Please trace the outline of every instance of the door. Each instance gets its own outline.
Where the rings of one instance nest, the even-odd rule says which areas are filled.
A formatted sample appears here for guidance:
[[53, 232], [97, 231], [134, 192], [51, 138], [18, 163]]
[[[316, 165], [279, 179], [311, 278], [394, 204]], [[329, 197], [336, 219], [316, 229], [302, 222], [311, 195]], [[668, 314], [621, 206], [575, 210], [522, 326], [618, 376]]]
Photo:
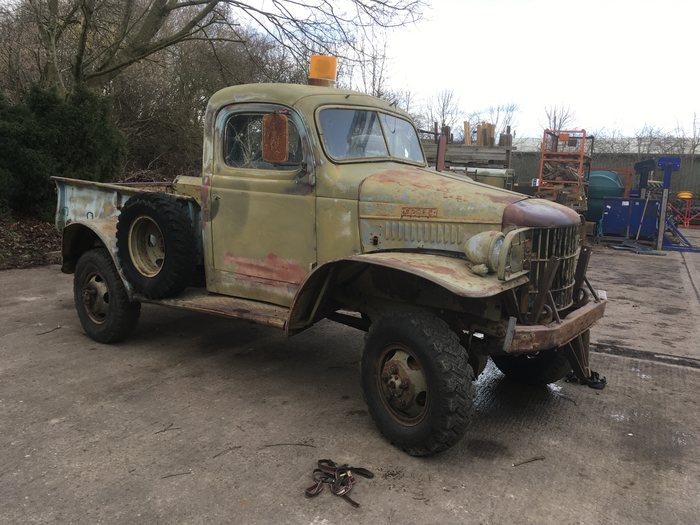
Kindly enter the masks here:
[[[297, 289], [316, 263], [315, 199], [309, 138], [301, 118], [290, 109], [270, 104], [234, 105], [223, 109], [217, 117], [214, 138], [212, 172], [209, 183], [209, 211], [205, 228], [205, 243], [210, 242], [207, 278], [208, 289], [218, 293], [268, 302], [285, 306], [290, 305]], [[273, 112], [287, 116], [287, 160], [279, 164], [272, 164], [263, 160], [263, 116]]]

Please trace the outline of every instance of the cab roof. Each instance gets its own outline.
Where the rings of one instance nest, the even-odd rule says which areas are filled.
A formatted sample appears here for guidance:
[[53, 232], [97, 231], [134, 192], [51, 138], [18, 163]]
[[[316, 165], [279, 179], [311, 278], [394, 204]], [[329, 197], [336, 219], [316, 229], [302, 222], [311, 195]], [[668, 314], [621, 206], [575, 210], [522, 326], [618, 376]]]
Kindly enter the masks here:
[[407, 116], [404, 112], [384, 100], [351, 90], [317, 86], [296, 84], [266, 83], [258, 83], [233, 86], [221, 89], [212, 96], [208, 104], [207, 113], [217, 113], [220, 108], [230, 104], [247, 102], [252, 103], [276, 103], [292, 107], [297, 106], [300, 101], [304, 100], [305, 104], [311, 103], [314, 108], [326, 104], [341, 104], [371, 106]]

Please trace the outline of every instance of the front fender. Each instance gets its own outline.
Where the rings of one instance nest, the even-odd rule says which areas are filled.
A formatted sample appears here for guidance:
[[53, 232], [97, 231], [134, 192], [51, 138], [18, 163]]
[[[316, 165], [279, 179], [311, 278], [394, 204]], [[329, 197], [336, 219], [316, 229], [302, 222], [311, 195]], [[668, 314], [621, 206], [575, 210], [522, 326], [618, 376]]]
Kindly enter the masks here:
[[458, 258], [431, 254], [407, 252], [377, 252], [351, 256], [345, 260], [362, 262], [397, 269], [423, 278], [441, 286], [458, 296], [468, 298], [482, 298], [494, 296], [504, 291], [518, 287], [528, 281], [527, 275], [507, 281], [500, 281], [495, 273], [484, 276], [479, 276], [471, 271], [466, 261]]
[[306, 279], [298, 290], [291, 307], [287, 329], [288, 334], [293, 334], [303, 330], [318, 320], [316, 313], [321, 311], [323, 303], [331, 287], [333, 275], [349, 265], [361, 265], [378, 266], [417, 276], [441, 287], [461, 298], [470, 298], [481, 299], [494, 296], [508, 290], [516, 288], [528, 282], [528, 277], [525, 275], [506, 281], [499, 280], [495, 274], [480, 276], [471, 271], [465, 260], [453, 257], [432, 254], [409, 252], [373, 252], [375, 253], [360, 254], [328, 262], [314, 270]]

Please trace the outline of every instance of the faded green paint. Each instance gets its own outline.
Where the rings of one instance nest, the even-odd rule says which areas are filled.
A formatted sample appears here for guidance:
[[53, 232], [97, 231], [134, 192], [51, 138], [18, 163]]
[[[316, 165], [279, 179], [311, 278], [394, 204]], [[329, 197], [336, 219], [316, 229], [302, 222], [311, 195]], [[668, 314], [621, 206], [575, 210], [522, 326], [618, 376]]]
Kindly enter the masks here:
[[[508, 231], [519, 226], [554, 227], [577, 222], [577, 217], [554, 203], [538, 207], [526, 196], [475, 182], [466, 176], [437, 172], [420, 163], [385, 158], [362, 161], [333, 162], [326, 154], [317, 115], [325, 107], [364, 108], [388, 113], [410, 120], [408, 115], [379, 99], [350, 91], [322, 87], [281, 84], [256, 84], [226, 88], [213, 95], [206, 109], [201, 179], [180, 176], [169, 190], [200, 206], [202, 250], [208, 291], [246, 301], [270, 303], [288, 309], [294, 333], [314, 322], [323, 314], [324, 301], [320, 299], [336, 277], [347, 280], [356, 268], [388, 268], [396, 271], [400, 281], [409, 275], [439, 285], [442, 294], [432, 294], [444, 309], [452, 306], [475, 315], [459, 298], [473, 298], [486, 322], [492, 323], [501, 310], [500, 294], [528, 283], [525, 274], [501, 281], [494, 273], [482, 277], [472, 272], [462, 253], [466, 239], [487, 230]], [[224, 161], [224, 133], [229, 116], [238, 112], [268, 112], [287, 113], [300, 133], [304, 161], [300, 170], [233, 168]], [[125, 197], [138, 191], [119, 186], [60, 181], [63, 198], [72, 194], [71, 214], [84, 214], [89, 207], [99, 219], [114, 223]], [[241, 305], [229, 308], [223, 303], [214, 309], [234, 318]], [[504, 327], [486, 324], [483, 329], [500, 335]], [[68, 224], [66, 217], [57, 215], [58, 227]], [[206, 299], [199, 298], [197, 308], [207, 310]], [[444, 254], [416, 253], [421, 250], [439, 251]], [[187, 299], [178, 300], [178, 306], [186, 307]], [[105, 244], [113, 248], [113, 240], [106, 239]]]
[[176, 193], [191, 197], [201, 206], [202, 181], [202, 177], [182, 176], [178, 176], [172, 185]]
[[369, 253], [350, 257], [349, 260], [391, 268], [395, 268], [413, 274], [440, 285], [456, 295], [477, 298], [486, 298], [495, 296], [503, 291], [521, 286], [527, 282], [527, 277], [521, 277], [505, 283], [497, 279], [495, 275], [490, 275], [483, 277], [474, 274], [462, 260], [451, 257], [430, 254], [395, 252], [383, 252], [381, 253]]
[[362, 253], [358, 225], [358, 200], [317, 197], [316, 202], [316, 225], [317, 239], [324, 239], [318, 246], [317, 256], [319, 264], [345, 257], [350, 253]]
[[[425, 248], [461, 252], [464, 237], [489, 229], [500, 229], [505, 206], [526, 197], [474, 182], [470, 178], [438, 173], [416, 163], [382, 159], [371, 162], [334, 162], [325, 154], [318, 114], [323, 107], [347, 107], [379, 110], [407, 119], [408, 115], [381, 100], [351, 91], [313, 86], [278, 84], [258, 84], [226, 88], [216, 93], [209, 102], [206, 118], [202, 204], [205, 208], [204, 242], [208, 289], [220, 293], [286, 305], [291, 305], [290, 284], [298, 286], [316, 265], [366, 252], [388, 249]], [[227, 116], [236, 111], [257, 110], [267, 108], [285, 108], [302, 129], [307, 169], [301, 178], [290, 172], [229, 168], [223, 160], [223, 136]], [[401, 214], [405, 207], [434, 208], [434, 215], [421, 220]]]

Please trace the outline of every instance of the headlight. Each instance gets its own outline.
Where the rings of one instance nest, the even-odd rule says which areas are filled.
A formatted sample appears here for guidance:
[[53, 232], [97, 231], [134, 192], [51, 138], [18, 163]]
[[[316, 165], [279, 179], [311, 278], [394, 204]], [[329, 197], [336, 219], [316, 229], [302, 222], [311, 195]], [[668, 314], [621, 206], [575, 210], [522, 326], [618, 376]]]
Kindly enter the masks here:
[[511, 231], [506, 235], [500, 252], [497, 272], [499, 280], [509, 280], [529, 272], [529, 259], [528, 238], [527, 234], [531, 228], [522, 228]]
[[491, 272], [496, 272], [498, 269], [500, 255], [505, 239], [505, 235], [499, 231], [486, 231], [475, 235], [466, 240], [464, 250], [465, 254], [469, 261], [476, 265], [481, 264], [485, 264]]
[[469, 238], [465, 242], [464, 252], [469, 261], [475, 265], [485, 265], [490, 272], [496, 272], [499, 280], [508, 280], [527, 273], [526, 259], [527, 234], [529, 227], [510, 231], [507, 235], [499, 231], [490, 231], [482, 232]]

